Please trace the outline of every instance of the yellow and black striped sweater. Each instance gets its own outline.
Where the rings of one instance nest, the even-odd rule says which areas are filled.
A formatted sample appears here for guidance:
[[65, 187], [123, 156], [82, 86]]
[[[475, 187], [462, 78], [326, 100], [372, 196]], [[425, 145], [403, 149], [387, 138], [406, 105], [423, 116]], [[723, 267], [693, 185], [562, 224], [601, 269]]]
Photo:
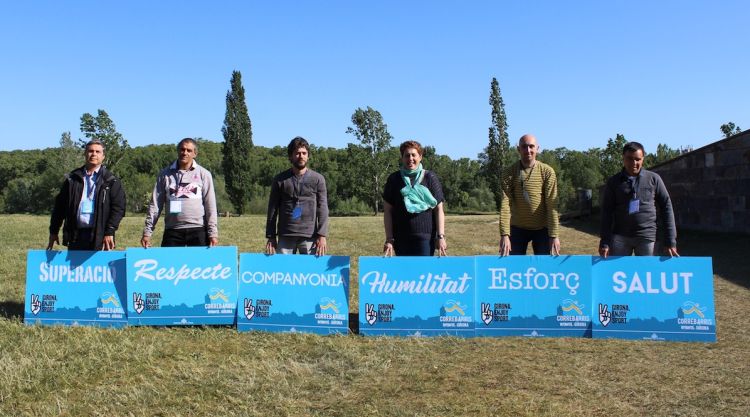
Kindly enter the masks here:
[[[558, 199], [556, 175], [552, 167], [537, 160], [533, 167], [524, 169], [520, 161], [504, 169], [501, 180], [502, 186], [500, 220], [500, 235], [510, 235], [510, 225], [529, 230], [537, 230], [547, 227], [550, 237], [558, 237], [559, 231]], [[528, 195], [528, 200], [524, 195], [525, 190]]]

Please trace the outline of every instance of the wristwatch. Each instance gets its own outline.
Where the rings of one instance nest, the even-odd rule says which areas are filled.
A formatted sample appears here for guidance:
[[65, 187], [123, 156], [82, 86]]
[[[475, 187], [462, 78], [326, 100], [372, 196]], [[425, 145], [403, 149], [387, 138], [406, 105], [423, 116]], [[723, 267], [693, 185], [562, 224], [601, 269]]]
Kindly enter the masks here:
[[439, 240], [445, 239], [445, 234], [438, 234], [437, 237], [438, 241]]

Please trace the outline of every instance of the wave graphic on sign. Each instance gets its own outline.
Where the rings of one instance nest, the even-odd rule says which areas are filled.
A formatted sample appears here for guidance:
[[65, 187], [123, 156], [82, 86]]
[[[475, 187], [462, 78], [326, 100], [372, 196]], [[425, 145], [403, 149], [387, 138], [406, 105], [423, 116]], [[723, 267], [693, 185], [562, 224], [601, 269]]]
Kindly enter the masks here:
[[212, 288], [211, 291], [214, 293], [209, 295], [210, 300], [214, 301], [218, 299], [220, 299], [224, 301], [224, 302], [228, 302], [228, 296], [225, 294], [223, 289]]
[[578, 305], [577, 301], [566, 299], [567, 300], [563, 300], [562, 311], [565, 312], [575, 311], [578, 315], [583, 315], [582, 308], [585, 306], [581, 305]]
[[102, 294], [101, 299], [103, 305], [106, 304], [112, 304], [116, 307], [120, 307], [120, 302], [116, 299], [115, 295], [109, 292], [106, 292]]
[[683, 313], [687, 315], [695, 313], [697, 315], [701, 318], [705, 318], [704, 313], [706, 311], [706, 307], [702, 307], [697, 303], [690, 301], [686, 301], [683, 305], [682, 309]]
[[452, 300], [448, 300], [444, 306], [446, 312], [449, 313], [456, 311], [462, 316], [465, 316], [465, 311], [463, 310], [467, 307], [465, 306], [461, 306], [461, 305], [458, 301]]
[[328, 298], [325, 298], [321, 299], [320, 304], [321, 311], [329, 310], [329, 309], [334, 311], [335, 313], [339, 313], [339, 310], [335, 300]]

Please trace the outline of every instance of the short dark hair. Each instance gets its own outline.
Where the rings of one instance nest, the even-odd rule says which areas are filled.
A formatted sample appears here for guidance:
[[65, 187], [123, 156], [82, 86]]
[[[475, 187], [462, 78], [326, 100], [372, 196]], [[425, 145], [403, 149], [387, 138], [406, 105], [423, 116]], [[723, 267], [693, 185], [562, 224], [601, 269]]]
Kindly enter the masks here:
[[92, 139], [85, 144], [84, 149], [85, 150], [87, 150], [89, 146], [94, 145], [98, 145], [102, 147], [102, 152], [106, 151], [106, 147], [104, 143], [101, 140], [97, 139]]
[[180, 148], [184, 143], [190, 143], [194, 146], [194, 150], [197, 151], [198, 150], [198, 146], [197, 141], [192, 138], [188, 137], [184, 138], [177, 144], [177, 148], [178, 152]]
[[423, 154], [424, 150], [422, 146], [419, 142], [412, 140], [407, 140], [401, 144], [399, 148], [401, 156], [403, 156], [405, 151], [412, 148], [416, 149], [419, 155], [423, 157]]
[[298, 136], [291, 140], [287, 147], [288, 155], [290, 158], [298, 148], [303, 147], [310, 153], [310, 147], [308, 142], [304, 137]]
[[626, 143], [623, 148], [623, 155], [630, 152], [637, 152], [639, 149], [645, 156], [645, 151], [643, 145], [638, 142], [632, 141], [627, 143]]

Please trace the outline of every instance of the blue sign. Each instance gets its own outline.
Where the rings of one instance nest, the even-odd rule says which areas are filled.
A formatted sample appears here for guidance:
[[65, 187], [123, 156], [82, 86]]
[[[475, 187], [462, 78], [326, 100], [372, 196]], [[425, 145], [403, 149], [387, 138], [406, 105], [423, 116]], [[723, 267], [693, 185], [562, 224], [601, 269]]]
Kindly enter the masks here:
[[436, 336], [441, 335], [474, 336], [474, 277], [475, 269], [473, 257], [359, 257], [359, 326], [360, 334], [373, 335]]
[[32, 250], [27, 255], [26, 297], [24, 315], [25, 324], [91, 325], [109, 327], [121, 327], [127, 324], [127, 318], [123, 303], [126, 297], [125, 252], [105, 251], [54, 251]]
[[347, 333], [349, 322], [348, 318], [349, 308], [348, 300], [350, 257], [341, 256], [280, 255], [248, 254], [242, 253], [240, 257], [240, 282], [237, 325], [239, 331], [259, 330], [278, 332], [302, 332], [323, 334], [338, 333]]
[[127, 248], [127, 284], [128, 320], [130, 325], [232, 325], [235, 321], [237, 297], [237, 247], [216, 246], [218, 247], [134, 248]]
[[592, 271], [593, 279], [593, 338], [613, 338], [716, 342], [716, 336], [712, 265], [711, 258], [697, 257], [662, 258], [656, 257], [611, 257], [604, 259], [596, 257], [593, 261]]
[[476, 261], [477, 290], [475, 314], [477, 336], [578, 337], [591, 337], [591, 256], [477, 256]]

